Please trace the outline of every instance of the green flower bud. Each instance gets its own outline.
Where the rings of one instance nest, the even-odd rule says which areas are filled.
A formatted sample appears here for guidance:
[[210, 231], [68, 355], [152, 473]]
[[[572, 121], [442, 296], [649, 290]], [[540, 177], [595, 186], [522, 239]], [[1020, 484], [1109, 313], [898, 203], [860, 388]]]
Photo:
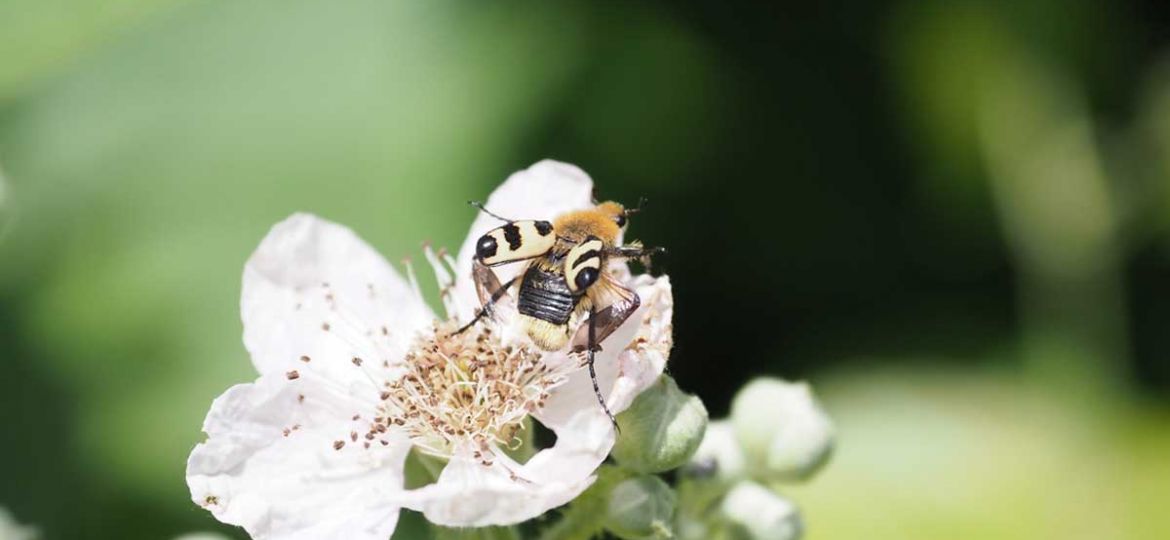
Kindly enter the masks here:
[[726, 495], [720, 507], [721, 512], [730, 526], [729, 537], [747, 540], [794, 540], [800, 537], [803, 527], [798, 510], [792, 503], [759, 484], [748, 481], [742, 481], [734, 486]]
[[706, 410], [699, 397], [683, 393], [670, 376], [662, 375], [656, 383], [641, 393], [627, 410], [617, 416], [620, 435], [612, 451], [612, 455], [623, 468], [642, 473], [656, 473], [682, 466], [698, 447], [703, 438], [708, 418]]
[[825, 462], [833, 446], [834, 430], [830, 419], [816, 401], [808, 385], [804, 382], [793, 383], [771, 378], [759, 378], [742, 388], [733, 401], [731, 418], [737, 437], [741, 444], [748, 463], [755, 470], [762, 470], [766, 479], [783, 480], [797, 480], [807, 478]]
[[689, 461], [686, 470], [689, 476], [700, 479], [714, 479], [724, 482], [731, 482], [742, 478], [746, 473], [745, 456], [730, 422], [726, 420], [710, 421], [700, 445]]
[[622, 481], [614, 487], [610, 494], [606, 512], [605, 528], [624, 540], [664, 539], [673, 537], [671, 526], [677, 501], [675, 494], [665, 482], [656, 476], [642, 475]]

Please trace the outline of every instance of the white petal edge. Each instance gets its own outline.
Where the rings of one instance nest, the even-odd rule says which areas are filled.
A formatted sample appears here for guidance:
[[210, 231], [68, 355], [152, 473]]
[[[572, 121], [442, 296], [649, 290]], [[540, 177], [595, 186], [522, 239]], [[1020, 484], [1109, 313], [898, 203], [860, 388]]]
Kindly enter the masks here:
[[[551, 220], [563, 213], [592, 207], [593, 182], [585, 172], [571, 164], [546, 159], [536, 163], [528, 168], [514, 173], [489, 196], [485, 203], [486, 208], [496, 214], [506, 218], [518, 220]], [[499, 220], [480, 212], [476, 217], [458, 254], [456, 261], [457, 272], [455, 292], [461, 320], [469, 319], [480, 305], [471, 276], [472, 260], [475, 250], [475, 243], [485, 232], [504, 224]], [[523, 264], [502, 265], [493, 269], [502, 283], [510, 279], [522, 268]]]
[[405, 506], [423, 512], [428, 521], [441, 525], [455, 527], [471, 527], [513, 524], [537, 517], [550, 509], [566, 504], [587, 488], [593, 481], [592, 474], [561, 481], [532, 481], [523, 477], [523, 467], [501, 454], [497, 456], [491, 466], [483, 466], [479, 460], [468, 457], [455, 457], [450, 460], [435, 483], [410, 492], [403, 500]]
[[274, 226], [245, 265], [241, 303], [245, 345], [257, 370], [262, 374], [283, 374], [292, 369], [310, 369], [343, 384], [368, 378], [351, 363], [354, 357], [363, 359], [366, 369], [378, 369], [384, 362], [397, 363], [417, 331], [427, 327], [434, 319], [431, 310], [417, 293], [378, 253], [348, 228], [308, 214], [299, 213]]
[[[203, 426], [209, 438], [192, 451], [187, 464], [187, 480], [193, 501], [212, 512], [218, 520], [243, 527], [254, 538], [291, 539], [340, 538], [386, 540], [395, 528], [400, 507], [395, 502], [403, 490], [403, 464], [410, 447], [405, 437], [390, 438], [387, 447], [377, 443], [366, 449], [351, 441], [346, 430], [360, 428], [350, 417], [364, 406], [320, 380], [263, 376], [254, 383], [235, 385], [214, 401]], [[340, 451], [332, 446], [337, 439], [347, 443]]]

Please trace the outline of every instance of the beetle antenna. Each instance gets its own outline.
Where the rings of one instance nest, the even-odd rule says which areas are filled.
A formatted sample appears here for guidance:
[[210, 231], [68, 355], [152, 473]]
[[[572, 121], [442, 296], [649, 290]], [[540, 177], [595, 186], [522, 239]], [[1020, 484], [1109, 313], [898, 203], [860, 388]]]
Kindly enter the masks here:
[[468, 204], [476, 208], [482, 212], [490, 216], [500, 220], [511, 224], [514, 220], [508, 219], [500, 216], [488, 210], [484, 205], [484, 204], [478, 201], [468, 201]]
[[624, 214], [628, 216], [634, 214], [641, 212], [644, 208], [647, 203], [648, 203], [648, 199], [644, 197], [639, 197], [637, 206], [632, 208], [628, 208], [624, 210]]

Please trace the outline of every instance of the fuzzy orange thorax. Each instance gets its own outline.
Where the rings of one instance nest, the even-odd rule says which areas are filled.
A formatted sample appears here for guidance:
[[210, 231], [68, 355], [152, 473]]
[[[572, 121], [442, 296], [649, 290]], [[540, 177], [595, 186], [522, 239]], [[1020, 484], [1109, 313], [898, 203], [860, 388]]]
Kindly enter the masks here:
[[614, 247], [621, 230], [616, 221], [616, 217], [624, 214], [625, 210], [621, 204], [614, 202], [604, 202], [591, 209], [572, 211], [559, 216], [554, 222], [554, 229], [559, 237], [575, 242], [581, 242], [590, 236], [598, 237], [608, 247]]

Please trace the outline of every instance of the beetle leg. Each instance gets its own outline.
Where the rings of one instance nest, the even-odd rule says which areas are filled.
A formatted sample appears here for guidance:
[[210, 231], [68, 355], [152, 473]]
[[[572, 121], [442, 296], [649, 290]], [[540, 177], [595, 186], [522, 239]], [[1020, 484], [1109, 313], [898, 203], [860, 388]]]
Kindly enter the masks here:
[[642, 264], [649, 272], [650, 268], [651, 257], [655, 255], [666, 254], [666, 249], [662, 247], [646, 247], [636, 242], [629, 245], [611, 247], [606, 251], [606, 255], [610, 257], [639, 260]]
[[595, 369], [595, 356], [597, 340], [596, 337], [597, 315], [596, 311], [591, 308], [588, 324], [588, 336], [589, 342], [588, 353], [588, 368], [596, 398], [613, 425], [615, 430], [620, 432], [620, 429], [613, 414], [609, 409], [599, 387]]
[[648, 247], [637, 244], [630, 244], [632, 245], [616, 246], [607, 250], [607, 255], [611, 257], [626, 258], [643, 258], [666, 253], [666, 249], [662, 247]]

